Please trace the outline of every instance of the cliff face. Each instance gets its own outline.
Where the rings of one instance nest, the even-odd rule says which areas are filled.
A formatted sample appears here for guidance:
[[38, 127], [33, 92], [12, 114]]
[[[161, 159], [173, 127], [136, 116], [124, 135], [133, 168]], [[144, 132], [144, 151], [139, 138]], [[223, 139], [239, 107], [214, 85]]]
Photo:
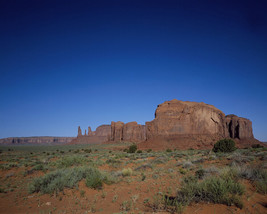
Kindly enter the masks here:
[[124, 124], [125, 123], [118, 121], [120, 122], [111, 122], [111, 136], [110, 140], [113, 141], [125, 141], [140, 142], [144, 140], [146, 140], [146, 130], [145, 126], [138, 124], [136, 123], [138, 122], [131, 122]]
[[245, 118], [238, 117], [235, 115], [227, 115], [225, 119], [226, 119], [227, 134], [226, 137], [242, 139], [249, 138], [254, 138], [252, 128], [252, 122], [249, 120]]
[[75, 137], [9, 137], [11, 138], [6, 138], [0, 139], [0, 144], [17, 145], [30, 145], [49, 144], [53, 145], [64, 144], [71, 142], [74, 138]]
[[202, 103], [190, 102], [184, 102], [176, 100], [172, 100], [159, 105], [155, 113], [155, 119], [150, 122], [146, 122], [147, 132], [147, 139], [157, 135], [168, 135], [191, 134], [220, 135], [225, 136], [225, 122], [224, 124], [225, 117], [224, 113], [218, 109], [213, 106]]

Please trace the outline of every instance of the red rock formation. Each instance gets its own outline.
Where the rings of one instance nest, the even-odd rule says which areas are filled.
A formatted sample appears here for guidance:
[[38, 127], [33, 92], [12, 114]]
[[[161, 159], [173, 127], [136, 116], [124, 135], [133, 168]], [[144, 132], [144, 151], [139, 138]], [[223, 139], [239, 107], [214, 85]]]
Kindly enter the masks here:
[[93, 135], [90, 125], [88, 128], [88, 136], [89, 136]]
[[228, 132], [226, 137], [242, 139], [250, 138], [254, 138], [252, 128], [252, 122], [249, 120], [245, 118], [242, 118], [232, 114], [233, 115], [227, 115], [225, 119]]
[[111, 125], [111, 133], [110, 140], [113, 141], [122, 141], [123, 139], [123, 129], [124, 123], [119, 121], [117, 122], [113, 122], [112, 120]]
[[82, 136], [82, 132], [80, 126], [78, 128], [78, 137], [81, 136]]
[[146, 136], [145, 132], [146, 132], [145, 128], [146, 127], [139, 124], [136, 123], [138, 122], [128, 122], [130, 123], [126, 123], [123, 127], [123, 136], [122, 140], [124, 141], [128, 141], [139, 142], [146, 140]]
[[112, 122], [111, 125], [111, 136], [110, 140], [113, 141], [125, 141], [136, 142], [140, 142], [146, 139], [145, 128], [146, 127], [139, 124], [136, 123], [138, 122], [131, 122], [124, 124], [125, 123], [118, 121], [120, 122]]
[[[90, 142], [95, 141], [102, 142], [108, 139], [111, 141], [120, 142], [120, 141], [139, 142], [145, 141], [149, 143], [163, 141], [174, 145], [177, 144], [182, 144], [179, 146], [189, 145], [193, 148], [202, 148], [203, 145], [207, 147], [210, 146], [219, 139], [224, 138], [232, 138], [237, 139], [240, 146], [244, 141], [239, 141], [246, 139], [247, 145], [259, 141], [254, 141], [252, 129], [252, 124], [250, 120], [232, 115], [225, 116], [225, 114], [214, 106], [203, 103], [178, 101], [178, 100], [167, 101], [159, 105], [158, 106], [155, 113], [155, 119], [149, 122], [146, 122], [145, 126], [132, 122], [124, 124], [123, 122], [111, 122], [111, 125], [104, 125], [97, 128], [95, 132], [92, 132], [90, 127], [88, 127], [88, 137], [80, 136], [80, 128], [79, 126], [78, 138], [84, 142]], [[100, 138], [91, 138], [95, 136]], [[161, 139], [158, 141], [155, 139]]]
[[226, 131], [225, 122], [225, 116], [223, 112], [211, 105], [206, 104], [202, 103], [190, 102], [185, 102], [176, 100], [172, 100], [159, 105], [155, 113], [155, 119], [150, 122], [146, 122], [146, 129], [147, 139], [152, 138], [150, 137], [161, 135], [165, 136], [181, 134], [218, 135], [224, 136]]
[[111, 128], [111, 126], [109, 125], [102, 125], [98, 127], [97, 127], [95, 132], [92, 134], [96, 136], [106, 137], [108, 139], [110, 138]]
[[96, 128], [96, 131], [92, 131], [90, 127], [88, 127], [88, 135], [86, 135], [86, 129], [85, 131], [85, 135], [79, 134], [80, 129], [81, 130], [79, 126], [78, 129], [78, 134], [77, 138], [73, 139], [70, 143], [71, 144], [95, 144], [104, 142], [109, 140], [110, 139], [111, 127], [110, 125], [102, 125]]

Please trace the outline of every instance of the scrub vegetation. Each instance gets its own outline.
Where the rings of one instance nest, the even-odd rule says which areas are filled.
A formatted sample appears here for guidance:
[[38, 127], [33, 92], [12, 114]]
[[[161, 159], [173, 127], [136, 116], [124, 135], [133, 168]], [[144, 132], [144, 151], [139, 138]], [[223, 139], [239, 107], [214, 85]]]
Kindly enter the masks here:
[[[267, 179], [267, 149], [260, 146], [244, 149], [236, 149], [228, 140], [224, 146], [221, 142], [214, 146], [214, 150], [189, 150], [183, 151], [166, 149], [162, 151], [144, 150], [138, 150], [138, 145], [129, 143], [119, 143], [103, 145], [75, 145], [53, 146], [1, 146], [0, 183], [1, 210], [10, 213], [26, 212], [24, 213], [84, 213], [88, 212], [117, 213], [150, 213], [162, 211], [172, 213], [253, 213], [256, 209], [258, 213], [266, 213]], [[9, 206], [10, 202], [14, 202], [14, 206]]]

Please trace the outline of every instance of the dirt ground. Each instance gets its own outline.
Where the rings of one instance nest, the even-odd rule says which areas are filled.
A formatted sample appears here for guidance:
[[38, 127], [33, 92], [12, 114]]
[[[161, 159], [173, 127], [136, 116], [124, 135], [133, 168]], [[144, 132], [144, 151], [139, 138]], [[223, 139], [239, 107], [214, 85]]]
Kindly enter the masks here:
[[[194, 175], [196, 170], [214, 168], [218, 171], [225, 167], [230, 166], [235, 159], [236, 155], [227, 155], [219, 156], [207, 150], [167, 151], [148, 152], [144, 150], [140, 153], [131, 154], [117, 150], [118, 145], [98, 146], [92, 146], [84, 145], [80, 147], [78, 153], [75, 145], [52, 148], [29, 149], [13, 148], [8, 151], [8, 147], [2, 149], [0, 179], [1, 183], [0, 204], [0, 213], [119, 213], [169, 213], [170, 211], [155, 205], [162, 195], [175, 196], [180, 188], [184, 177], [190, 175]], [[46, 194], [39, 192], [29, 193], [29, 185], [35, 178], [39, 178], [52, 171], [58, 169], [53, 164], [60, 160], [72, 156], [80, 156], [89, 162], [80, 163], [80, 165], [86, 166], [93, 163], [98, 170], [116, 174], [116, 182], [109, 184], [104, 184], [102, 188], [98, 189], [93, 189], [86, 186], [84, 178], [78, 182], [76, 187], [72, 188], [64, 188], [64, 190], [56, 193]], [[219, 214], [226, 213], [267, 213], [267, 195], [262, 193], [258, 192], [253, 181], [246, 179], [240, 179], [240, 183], [245, 187], [245, 193], [240, 197], [244, 207], [241, 209], [234, 205], [228, 206], [224, 204], [218, 204], [202, 201], [184, 206], [181, 212], [186, 214], [197, 213], [215, 213]], [[266, 166], [266, 150], [240, 150], [238, 155], [253, 157], [248, 161], [243, 161], [242, 164], [250, 166]], [[130, 168], [132, 173], [125, 176], [121, 175], [122, 170]], [[42, 165], [39, 170], [32, 170], [37, 164]], [[186, 161], [192, 163], [189, 168], [185, 166]], [[93, 151], [89, 153], [85, 152], [88, 148]], [[79, 165], [70, 166], [71, 167], [77, 167]]]

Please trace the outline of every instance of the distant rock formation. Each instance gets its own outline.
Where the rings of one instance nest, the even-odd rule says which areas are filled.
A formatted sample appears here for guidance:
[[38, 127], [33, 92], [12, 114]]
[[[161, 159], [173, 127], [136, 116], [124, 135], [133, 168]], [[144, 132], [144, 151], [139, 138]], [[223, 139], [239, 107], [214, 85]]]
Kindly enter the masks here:
[[120, 122], [111, 122], [111, 136], [110, 140], [113, 141], [121, 141], [140, 142], [146, 140], [146, 130], [144, 125], [137, 124], [137, 122], [131, 122], [124, 124], [125, 123], [118, 121]]
[[80, 126], [78, 128], [78, 136], [82, 136], [82, 132]]
[[85, 135], [82, 135], [80, 131], [80, 125], [78, 128], [78, 133], [77, 138], [73, 139], [70, 143], [71, 144], [90, 144], [101, 143], [110, 140], [111, 129], [111, 125], [102, 125], [98, 127], [97, 126], [96, 131], [92, 131], [90, 125], [88, 128], [88, 134], [86, 134], [86, 129], [85, 131]]
[[[231, 138], [239, 140], [246, 140], [246, 142], [253, 142], [254, 138], [252, 128], [252, 123], [250, 120], [233, 115], [225, 115], [222, 111], [213, 106], [201, 102], [201, 103], [185, 101], [179, 101], [175, 99], [173, 100], [164, 102], [157, 107], [155, 114], [155, 119], [143, 125], [138, 124], [135, 122], [124, 123], [120, 121], [116, 122], [111, 122], [111, 125], [106, 125], [98, 127], [95, 132], [92, 132], [90, 127], [88, 127], [88, 136], [80, 136], [80, 126], [78, 129], [78, 137], [73, 141], [78, 142], [92, 142], [94, 139], [94, 142], [98, 143], [106, 141], [118, 142], [122, 141], [135, 142], [145, 142], [158, 137], [161, 139], [167, 139], [178, 142], [177, 138], [183, 139], [184, 142], [189, 142], [193, 141], [202, 144], [207, 144], [209, 145], [222, 138]], [[101, 138], [95, 138], [95, 136], [101, 136]]]
[[75, 137], [9, 137], [11, 138], [6, 138], [0, 139], [0, 144], [11, 145], [53, 145], [66, 144], [71, 142], [74, 138]]

